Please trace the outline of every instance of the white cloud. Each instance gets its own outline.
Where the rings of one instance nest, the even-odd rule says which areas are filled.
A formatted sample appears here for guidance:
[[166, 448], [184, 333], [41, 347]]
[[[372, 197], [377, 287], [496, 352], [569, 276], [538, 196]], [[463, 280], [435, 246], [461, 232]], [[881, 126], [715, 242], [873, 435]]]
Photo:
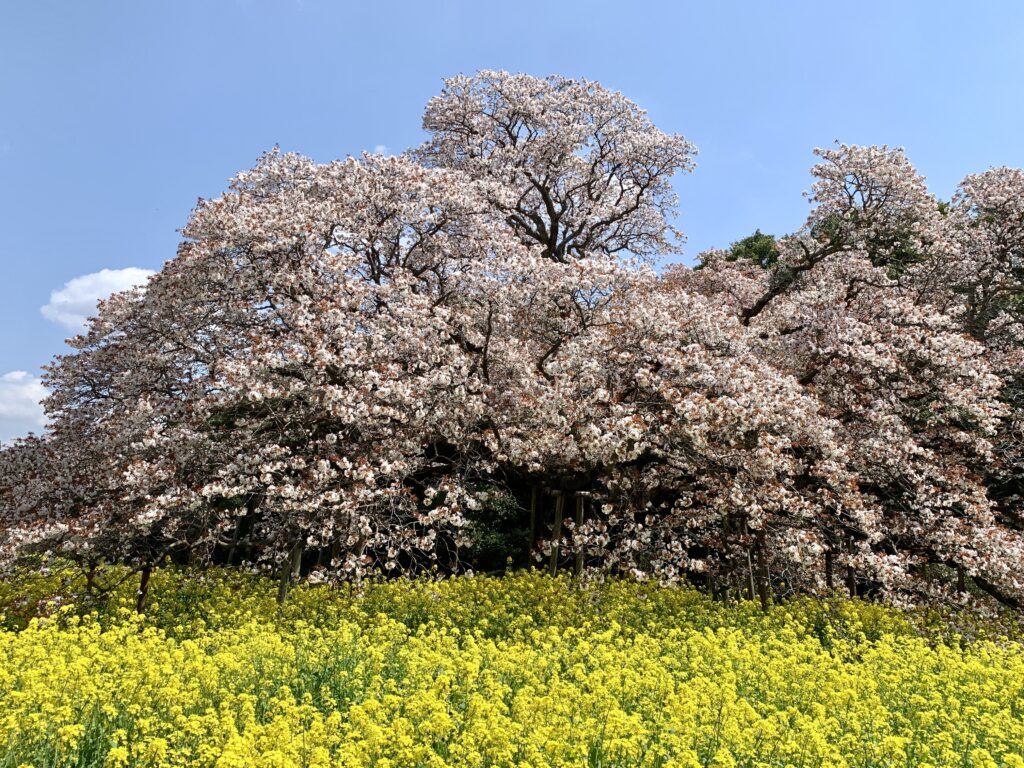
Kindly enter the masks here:
[[13, 371], [0, 376], [0, 442], [5, 442], [14, 438], [24, 436], [31, 432], [39, 433], [45, 425], [45, 417], [40, 401], [48, 394], [41, 380], [25, 371]]
[[373, 149], [373, 154], [386, 155], [390, 155], [391, 153], [390, 149], [387, 145], [383, 144], [376, 144]]
[[97, 302], [115, 293], [139, 285], [145, 284], [146, 280], [153, 272], [145, 269], [130, 267], [123, 269], [107, 269], [74, 278], [65, 283], [63, 287], [51, 293], [49, 302], [39, 309], [43, 316], [50, 320], [77, 332], [82, 331], [88, 318], [96, 314]]

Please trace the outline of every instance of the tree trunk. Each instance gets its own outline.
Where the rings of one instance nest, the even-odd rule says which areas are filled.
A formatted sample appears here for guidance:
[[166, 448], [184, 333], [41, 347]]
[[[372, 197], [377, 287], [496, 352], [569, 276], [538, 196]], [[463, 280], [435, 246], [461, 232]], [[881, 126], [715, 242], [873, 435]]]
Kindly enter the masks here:
[[723, 574], [720, 579], [716, 579], [718, 598], [726, 607], [729, 603], [729, 585], [728, 576]]
[[241, 532], [242, 520], [238, 519], [235, 525], [231, 543], [229, 549], [227, 556], [227, 566], [232, 566], [240, 538]]
[[291, 581], [297, 582], [301, 574], [301, 570], [303, 550], [304, 549], [302, 540], [300, 539], [295, 545], [292, 551], [291, 562]]
[[290, 551], [288, 557], [282, 565], [280, 573], [277, 600], [279, 605], [285, 604], [288, 594], [291, 581], [298, 578], [299, 572], [301, 567], [302, 541], [300, 539], [295, 542]]
[[746, 519], [743, 522], [743, 533], [747, 540], [746, 552], [748, 583], [748, 599], [753, 601], [757, 593], [755, 585], [755, 576], [753, 560], [750, 541], [749, 529]]
[[561, 491], [557, 491], [556, 496], [555, 515], [552, 534], [552, 547], [550, 556], [549, 571], [552, 577], [556, 575], [557, 571], [560, 552], [560, 544], [564, 505], [564, 495]]
[[762, 610], [767, 612], [770, 602], [770, 583], [767, 563], [766, 542], [766, 538], [763, 530], [758, 533], [756, 541], [757, 555], [758, 579], [757, 578], [758, 594]]
[[[857, 597], [857, 584], [856, 573], [852, 563], [848, 563], [846, 571], [846, 585], [850, 597]], [[854, 541], [851, 536], [848, 540], [848, 554], [852, 556], [855, 549]]]
[[284, 605], [286, 601], [288, 593], [290, 580], [290, 562], [286, 561], [280, 569], [278, 590], [277, 597], [277, 604]]
[[148, 564], [142, 568], [140, 578], [140, 585], [137, 594], [136, 609], [139, 614], [143, 613], [148, 595], [152, 570], [152, 566]]
[[825, 553], [825, 574], [826, 588], [830, 593], [834, 588], [834, 556], [830, 548]]
[[90, 561], [85, 574], [86, 578], [86, 591], [88, 595], [93, 595], [96, 588], [95, 584], [98, 566], [95, 561]]
[[533, 485], [531, 489], [530, 514], [530, 522], [528, 552], [528, 560], [527, 567], [533, 566], [533, 552], [536, 540], [537, 517], [538, 505], [538, 489], [537, 485]]
[[581, 494], [577, 494], [576, 499], [576, 507], [575, 536], [577, 539], [575, 557], [575, 573], [577, 577], [582, 575], [584, 563], [584, 553], [582, 543], [579, 539], [580, 535], [580, 531], [583, 525], [584, 517], [584, 498]]

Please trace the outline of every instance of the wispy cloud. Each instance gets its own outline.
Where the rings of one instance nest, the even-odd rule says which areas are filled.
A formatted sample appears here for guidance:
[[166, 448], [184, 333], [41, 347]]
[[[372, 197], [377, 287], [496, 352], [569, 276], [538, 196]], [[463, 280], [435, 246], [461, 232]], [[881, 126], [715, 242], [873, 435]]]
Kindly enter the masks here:
[[376, 144], [373, 149], [373, 154], [388, 155], [392, 154], [390, 149], [387, 145], [383, 144]]
[[88, 318], [95, 315], [98, 301], [107, 297], [114, 293], [136, 286], [145, 284], [148, 277], [154, 273], [150, 270], [131, 267], [123, 269], [107, 269], [74, 278], [65, 283], [63, 287], [52, 292], [48, 303], [40, 308], [41, 314], [46, 318], [76, 332], [84, 329]]

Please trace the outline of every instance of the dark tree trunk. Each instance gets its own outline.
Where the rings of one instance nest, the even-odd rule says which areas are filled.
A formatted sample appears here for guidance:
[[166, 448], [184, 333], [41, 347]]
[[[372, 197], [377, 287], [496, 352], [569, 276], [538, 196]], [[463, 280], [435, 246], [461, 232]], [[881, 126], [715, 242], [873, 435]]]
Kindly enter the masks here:
[[152, 566], [147, 564], [142, 568], [140, 578], [140, 585], [137, 594], [136, 609], [139, 614], [144, 612], [149, 589], [152, 572]]
[[289, 556], [282, 565], [280, 573], [277, 601], [279, 605], [285, 604], [292, 579], [297, 579], [301, 569], [302, 543], [301, 539], [295, 542], [290, 551]]
[[758, 533], [756, 541], [758, 576], [757, 582], [758, 590], [758, 594], [760, 601], [762, 610], [766, 612], [768, 610], [770, 602], [770, 583], [767, 563], [766, 542], [766, 538], [763, 530]]
[[85, 585], [87, 594], [92, 595], [94, 594], [96, 587], [95, 583], [96, 579], [98, 564], [94, 561], [89, 562], [85, 573], [86, 581]]
[[[846, 585], [850, 597], [857, 597], [857, 582], [856, 573], [852, 563], [848, 563], [846, 570]], [[852, 556], [855, 546], [852, 536], [848, 541], [848, 555]]]
[[537, 485], [533, 485], [531, 489], [530, 514], [530, 523], [528, 549], [528, 567], [533, 564], [533, 552], [536, 540], [538, 502], [538, 489]]
[[575, 534], [577, 539], [575, 557], [575, 572], [576, 576], [580, 576], [583, 572], [584, 560], [584, 553], [581, 540], [579, 542], [580, 532], [584, 519], [584, 498], [582, 494], [577, 494], [576, 499], [576, 509]]
[[552, 535], [552, 546], [549, 565], [549, 571], [551, 576], [555, 576], [557, 572], [560, 550], [559, 544], [561, 537], [564, 503], [564, 495], [561, 491], [557, 491], [556, 495], [555, 514]]
[[296, 543], [292, 551], [291, 562], [291, 582], [297, 582], [301, 574], [302, 559], [303, 551], [303, 545], [300, 539], [300, 541]]
[[743, 522], [743, 534], [747, 541], [746, 550], [748, 599], [753, 601], [757, 592], [755, 584], [755, 572], [751, 547], [749, 528], [746, 519]]

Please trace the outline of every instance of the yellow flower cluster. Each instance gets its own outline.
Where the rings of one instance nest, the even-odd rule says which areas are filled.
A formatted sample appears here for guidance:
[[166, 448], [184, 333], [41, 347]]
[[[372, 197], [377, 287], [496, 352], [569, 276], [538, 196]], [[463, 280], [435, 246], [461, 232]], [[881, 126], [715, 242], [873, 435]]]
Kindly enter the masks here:
[[858, 602], [789, 603], [762, 615], [751, 605], [724, 607], [689, 591], [618, 581], [586, 587], [532, 573], [372, 585], [362, 594], [301, 587], [283, 612], [274, 607], [269, 583], [222, 574], [188, 578], [173, 573], [157, 578], [150, 612], [140, 618], [125, 607], [127, 592], [102, 611], [84, 614], [67, 607], [20, 629], [0, 630], [0, 766], [147, 766], [440, 768], [444, 766], [781, 766], [960, 766], [1024, 768], [1024, 645], [1003, 638], [953, 643], [923, 636], [900, 613]]

